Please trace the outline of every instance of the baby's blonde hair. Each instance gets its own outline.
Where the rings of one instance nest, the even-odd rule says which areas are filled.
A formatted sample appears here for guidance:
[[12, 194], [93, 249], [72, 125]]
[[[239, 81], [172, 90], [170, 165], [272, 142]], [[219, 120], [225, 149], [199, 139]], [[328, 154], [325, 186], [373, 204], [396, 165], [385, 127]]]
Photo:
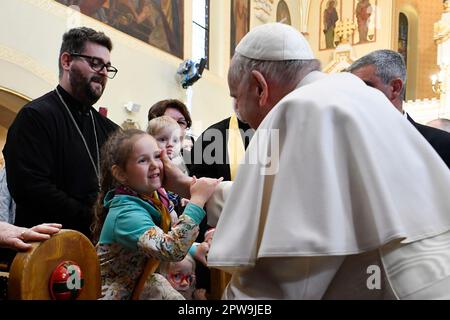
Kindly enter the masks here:
[[169, 128], [173, 130], [180, 129], [181, 131], [181, 129], [177, 122], [172, 118], [168, 116], [162, 116], [153, 119], [149, 121], [147, 129], [147, 133], [153, 136], [158, 134], [162, 129]]

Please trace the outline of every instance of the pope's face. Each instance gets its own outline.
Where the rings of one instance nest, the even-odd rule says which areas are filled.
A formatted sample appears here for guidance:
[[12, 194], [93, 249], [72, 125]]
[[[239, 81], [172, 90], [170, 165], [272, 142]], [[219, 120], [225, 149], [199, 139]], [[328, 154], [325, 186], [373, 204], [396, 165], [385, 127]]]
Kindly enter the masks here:
[[259, 103], [258, 88], [255, 86], [256, 84], [250, 72], [240, 78], [239, 81], [235, 81], [229, 77], [228, 82], [230, 91], [230, 95], [233, 99], [233, 107], [238, 117], [241, 121], [249, 124], [252, 128], [256, 129], [259, 125], [261, 121], [259, 117], [260, 110]]

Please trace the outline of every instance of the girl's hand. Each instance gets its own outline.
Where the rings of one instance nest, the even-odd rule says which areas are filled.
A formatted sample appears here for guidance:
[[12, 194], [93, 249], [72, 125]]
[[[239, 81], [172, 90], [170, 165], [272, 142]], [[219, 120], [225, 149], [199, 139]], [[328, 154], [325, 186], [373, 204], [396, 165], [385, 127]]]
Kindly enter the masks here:
[[209, 229], [205, 232], [204, 238], [204, 242], [208, 243], [210, 246], [211, 244], [215, 230], [215, 228], [211, 228]]
[[199, 244], [198, 245], [196, 249], [194, 257], [197, 261], [201, 262], [204, 266], [207, 266], [207, 257], [210, 247], [210, 246], [207, 242], [203, 242]]
[[224, 178], [217, 179], [207, 178], [203, 178], [197, 179], [194, 175], [190, 188], [191, 197], [190, 202], [203, 208], [206, 202], [214, 192], [217, 186]]
[[193, 294], [193, 299], [196, 300], [207, 300], [206, 291], [206, 289], [195, 289], [195, 290]]

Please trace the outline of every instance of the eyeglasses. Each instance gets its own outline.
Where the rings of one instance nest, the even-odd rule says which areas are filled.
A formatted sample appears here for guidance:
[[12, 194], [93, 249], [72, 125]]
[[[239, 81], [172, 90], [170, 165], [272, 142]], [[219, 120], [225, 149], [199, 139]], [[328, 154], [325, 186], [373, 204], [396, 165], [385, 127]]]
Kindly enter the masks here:
[[191, 285], [195, 282], [196, 278], [195, 274], [193, 273], [184, 274], [180, 273], [169, 273], [169, 275], [168, 275], [171, 281], [177, 284], [180, 284], [184, 282], [182, 281], [186, 281], [189, 285]]
[[105, 67], [107, 71], [107, 77], [111, 79], [113, 79], [117, 73], [118, 69], [110, 65], [104, 63], [101, 59], [97, 57], [84, 55], [76, 53], [70, 53], [71, 56], [76, 57], [80, 57], [86, 59], [92, 69], [97, 72], [101, 72]]

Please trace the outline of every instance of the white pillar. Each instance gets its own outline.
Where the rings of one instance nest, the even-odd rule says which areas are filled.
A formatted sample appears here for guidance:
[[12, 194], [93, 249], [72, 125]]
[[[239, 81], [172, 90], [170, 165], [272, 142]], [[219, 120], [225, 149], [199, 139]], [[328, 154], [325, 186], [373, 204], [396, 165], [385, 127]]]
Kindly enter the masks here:
[[300, 32], [301, 32], [305, 34], [308, 33], [308, 22], [310, 6], [311, 0], [300, 0], [300, 21], [301, 19]]

